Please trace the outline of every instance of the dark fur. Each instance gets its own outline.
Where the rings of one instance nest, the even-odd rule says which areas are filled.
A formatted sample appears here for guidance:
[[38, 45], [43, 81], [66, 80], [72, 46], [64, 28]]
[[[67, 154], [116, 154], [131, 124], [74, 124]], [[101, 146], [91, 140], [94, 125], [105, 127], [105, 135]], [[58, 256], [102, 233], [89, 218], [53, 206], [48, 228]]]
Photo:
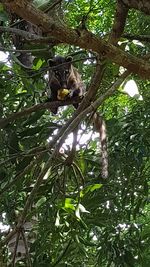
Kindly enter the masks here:
[[[78, 71], [73, 67], [72, 62], [72, 57], [67, 57], [57, 56], [48, 61], [50, 67], [49, 74], [49, 85], [51, 92], [50, 99], [48, 100], [53, 101], [54, 101], [58, 100], [57, 96], [58, 94], [58, 90], [62, 89], [66, 89], [70, 90], [70, 93], [68, 97], [71, 98], [77, 96], [82, 96], [84, 92], [85, 88], [85, 86]], [[57, 108], [55, 108], [51, 111], [56, 114], [57, 112]], [[79, 104], [74, 104], [75, 108], [77, 108]]]

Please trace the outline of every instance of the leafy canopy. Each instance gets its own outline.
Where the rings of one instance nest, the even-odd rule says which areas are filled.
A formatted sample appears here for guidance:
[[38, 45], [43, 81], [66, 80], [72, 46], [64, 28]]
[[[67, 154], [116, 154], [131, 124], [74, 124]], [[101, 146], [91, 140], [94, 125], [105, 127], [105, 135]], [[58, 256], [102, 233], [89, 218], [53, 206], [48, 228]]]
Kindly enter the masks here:
[[[72, 151], [73, 141], [69, 131], [65, 134], [65, 126], [73, 116], [74, 110], [72, 105], [60, 107], [58, 114], [53, 115], [49, 109], [42, 106], [47, 98], [44, 92], [49, 90], [47, 77], [48, 69], [47, 59], [59, 54], [64, 56], [73, 55], [74, 66], [78, 69], [87, 88], [91, 86], [96, 69], [98, 55], [91, 51], [57, 40], [53, 40], [39, 28], [24, 20], [5, 5], [0, 4], [1, 31], [0, 42], [0, 50], [5, 51], [7, 56], [6, 60], [0, 62], [0, 112], [1, 116], [0, 149], [0, 209], [2, 226], [8, 226], [15, 235], [14, 250], [10, 254], [10, 243], [5, 247], [6, 242], [12, 240], [7, 231], [1, 229], [0, 233], [3, 246], [0, 252], [0, 261], [4, 265], [11, 262], [13, 266], [59, 266], [82, 266], [91, 267], [95, 266], [148, 267], [150, 261], [148, 244], [150, 240], [148, 189], [150, 172], [150, 130], [149, 81], [131, 73], [127, 77], [116, 89], [112, 95], [108, 95], [98, 108], [98, 112], [102, 115], [107, 127], [109, 166], [109, 176], [107, 180], [103, 180], [101, 176], [101, 154], [99, 137], [92, 125], [90, 112], [79, 121], [76, 148], [73, 161], [69, 164]], [[91, 0], [59, 1], [33, 1], [34, 6], [47, 13], [48, 17], [54, 17], [57, 23], [63, 23], [69, 27], [77, 30], [83, 27], [97, 36], [103, 38], [107, 42], [117, 20], [115, 16], [117, 1]], [[149, 52], [149, 39], [141, 40], [139, 36], [149, 36], [149, 16], [145, 16], [141, 11], [129, 8], [123, 29], [128, 36], [119, 36], [119, 48], [137, 57], [144, 56]], [[98, 89], [92, 100], [93, 101], [107, 92], [110, 87], [117, 81], [124, 69], [117, 65], [102, 54], [99, 54], [101, 69], [98, 80], [93, 86]], [[132, 79], [139, 90], [133, 98], [124, 91], [126, 85]], [[39, 38], [25, 38], [20, 30], [38, 35]], [[25, 253], [21, 252], [21, 259], [19, 260], [20, 241], [16, 241], [22, 236]], [[54, 158], [50, 158], [58, 146], [58, 142], [64, 134], [64, 138]], [[17, 32], [4, 31], [5, 27], [19, 30]], [[10, 114], [15, 114], [13, 118], [1, 124]], [[28, 232], [25, 227], [25, 222], [31, 222]], [[30, 112], [30, 108], [38, 104], [34, 112]], [[18, 115], [22, 111], [22, 116]]]

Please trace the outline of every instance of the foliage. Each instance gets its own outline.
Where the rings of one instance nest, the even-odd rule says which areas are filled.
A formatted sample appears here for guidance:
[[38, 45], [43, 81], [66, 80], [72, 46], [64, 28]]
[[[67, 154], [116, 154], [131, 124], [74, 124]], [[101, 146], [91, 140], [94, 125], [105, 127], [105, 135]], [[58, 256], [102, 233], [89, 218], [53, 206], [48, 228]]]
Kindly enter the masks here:
[[[150, 217], [148, 192], [150, 169], [149, 151], [150, 143], [150, 123], [149, 90], [150, 82], [141, 80], [138, 76], [130, 74], [126, 80], [134, 80], [142, 97], [141, 101], [135, 97], [130, 97], [123, 90], [125, 83], [97, 109], [106, 121], [108, 138], [109, 170], [109, 179], [103, 180], [101, 176], [99, 135], [95, 134], [90, 121], [90, 113], [80, 124], [78, 134], [78, 142], [74, 162], [70, 165], [66, 163], [72, 146], [72, 139], [66, 137], [66, 142], [60, 150], [58, 157], [54, 158], [38, 190], [34, 196], [34, 201], [27, 213], [26, 221], [34, 220], [29, 237], [33, 238], [28, 257], [17, 262], [15, 266], [28, 266], [29, 257], [31, 258], [32, 266], [40, 267], [53, 266], [63, 267], [68, 266], [95, 266], [148, 267], [150, 260], [148, 245], [150, 241], [150, 229], [149, 225]], [[54, 139], [61, 128], [73, 114], [74, 109], [71, 105], [67, 107], [59, 107], [58, 115], [54, 115], [48, 110], [40, 110], [10, 122], [0, 131], [0, 196], [0, 204], [1, 222], [13, 230], [24, 208], [26, 201], [32, 190], [40, 173], [49, 159], [55, 147], [47, 149], [48, 142]], [[96, 54], [65, 44], [59, 44], [52, 47], [48, 44], [24, 43], [22, 49], [28, 49], [33, 50], [34, 59], [32, 69], [25, 68], [18, 63], [17, 59], [20, 52], [13, 53], [14, 46], [11, 34], [6, 32], [0, 36], [1, 47], [6, 48], [8, 57], [5, 62], [0, 62], [0, 113], [2, 118], [8, 117], [12, 113], [16, 113], [39, 103], [44, 102], [46, 98], [43, 94], [47, 87], [47, 62], [48, 54], [55, 55], [59, 54], [63, 55], [74, 54], [74, 65], [78, 68], [87, 87], [95, 70], [96, 60]], [[86, 27], [92, 32], [107, 39], [112, 27], [112, 22], [115, 11], [116, 1], [95, 0], [91, 1], [74, 0], [76, 1], [63, 1], [64, 21], [72, 28], [77, 28], [83, 17], [87, 15]], [[143, 35], [148, 33], [148, 27], [149, 17], [144, 16], [141, 12], [131, 9], [125, 27], [125, 32]], [[111, 62], [107, 62], [105, 72], [96, 97], [102, 95], [116, 81], [120, 68]], [[122, 38], [121, 42], [122, 48], [135, 55], [144, 55], [148, 52], [150, 47], [148, 43], [141, 43]], [[1, 20], [4, 26], [10, 27], [12, 23], [9, 12], [0, 4]], [[5, 245], [2, 252], [4, 262], [9, 262], [13, 259]], [[53, 2], [45, 1], [43, 10]], [[0, 233], [3, 241], [7, 233], [2, 231]], [[41, 6], [43, 1], [34, 1], [35, 5]], [[44, 148], [41, 154], [39, 148]]]

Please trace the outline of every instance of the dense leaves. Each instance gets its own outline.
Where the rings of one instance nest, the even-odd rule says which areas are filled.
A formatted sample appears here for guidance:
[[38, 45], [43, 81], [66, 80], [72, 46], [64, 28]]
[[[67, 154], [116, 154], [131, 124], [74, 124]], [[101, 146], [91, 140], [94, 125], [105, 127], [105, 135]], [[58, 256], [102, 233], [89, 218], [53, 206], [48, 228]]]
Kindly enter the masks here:
[[[0, 49], [7, 52], [5, 60], [0, 62], [0, 114], [3, 119], [14, 113], [24, 110], [24, 115], [9, 122], [0, 130], [0, 234], [2, 242], [0, 252], [0, 266], [30, 266], [41, 267], [56, 266], [60, 267], [71, 266], [83, 266], [148, 267], [150, 260], [149, 252], [150, 232], [149, 222], [150, 218], [149, 210], [150, 142], [150, 98], [149, 94], [150, 84], [148, 80], [143, 81], [137, 76], [131, 73], [115, 93], [104, 101], [98, 110], [105, 120], [107, 128], [109, 164], [109, 176], [107, 180], [101, 178], [101, 158], [99, 136], [93, 128], [90, 113], [81, 121], [78, 127], [78, 138], [73, 162], [69, 162], [72, 153], [73, 139], [72, 134], [65, 136], [65, 140], [53, 158], [51, 158], [58, 143], [60, 131], [74, 113], [73, 105], [59, 107], [59, 114], [53, 115], [49, 109], [38, 110], [27, 116], [25, 110], [35, 105], [45, 102], [48, 97], [44, 94], [49, 90], [47, 77], [48, 70], [47, 59], [54, 55], [72, 55], [75, 66], [79, 71], [88, 89], [96, 65], [97, 54], [66, 44], [54, 43], [46, 40], [46, 33], [39, 41], [22, 38], [18, 41], [23, 45], [20, 50], [14, 42], [15, 34], [3, 31], [0, 37]], [[107, 40], [112, 29], [117, 1], [84, 1], [80, 0], [72, 1], [62, 1], [61, 7], [53, 5], [56, 1], [33, 1], [35, 6], [53, 16], [51, 13], [63, 15], [63, 22], [73, 28], [84, 26], [93, 33]], [[149, 34], [149, 17], [144, 15], [138, 10], [130, 9], [127, 18], [124, 32], [129, 34], [144, 35]], [[107, 91], [124, 70], [100, 55], [100, 64], [105, 66], [104, 74], [93, 101]], [[119, 47], [133, 55], [144, 56], [149, 53], [150, 46], [148, 42], [136, 40], [120, 36]], [[21, 24], [19, 29], [37, 34], [37, 29], [22, 24], [22, 19], [0, 4], [0, 12], [1, 26], [11, 28]], [[14, 253], [10, 253], [10, 244], [5, 244], [6, 238], [13, 229], [22, 236], [25, 252], [21, 259], [17, 258], [20, 246], [19, 242], [15, 238]], [[133, 82], [128, 93], [124, 89], [129, 80]], [[31, 68], [26, 64], [29, 56], [32, 62]], [[30, 223], [29, 229], [25, 228], [25, 223]], [[43, 179], [38, 183], [41, 174]], [[136, 87], [136, 92], [130, 95]], [[19, 229], [15, 230], [18, 223]], [[19, 57], [24, 53], [25, 57]]]

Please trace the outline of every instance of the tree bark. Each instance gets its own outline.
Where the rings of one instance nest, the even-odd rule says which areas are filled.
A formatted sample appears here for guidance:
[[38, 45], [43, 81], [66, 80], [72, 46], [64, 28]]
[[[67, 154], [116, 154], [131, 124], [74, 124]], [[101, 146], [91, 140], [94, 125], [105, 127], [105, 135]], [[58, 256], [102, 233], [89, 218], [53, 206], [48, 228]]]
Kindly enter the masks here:
[[114, 23], [112, 29], [109, 40], [113, 45], [116, 45], [124, 31], [125, 26], [128, 13], [129, 8], [120, 1], [117, 1], [116, 7], [116, 11], [114, 19]]
[[55, 38], [61, 42], [71, 44], [85, 49], [94, 51], [101, 55], [103, 55], [108, 59], [117, 64], [127, 69], [132, 73], [137, 74], [142, 78], [150, 78], [150, 64], [143, 60], [136, 57], [125, 52], [99, 37], [90, 32], [86, 30], [79, 29], [75, 30], [67, 27], [67, 25], [63, 23], [60, 23], [60, 21], [56, 16], [56, 20], [48, 16], [29, 3], [25, 0], [2, 0], [1, 2], [5, 4], [10, 10], [18, 15], [24, 19], [42, 28], [42, 29], [47, 35]]

